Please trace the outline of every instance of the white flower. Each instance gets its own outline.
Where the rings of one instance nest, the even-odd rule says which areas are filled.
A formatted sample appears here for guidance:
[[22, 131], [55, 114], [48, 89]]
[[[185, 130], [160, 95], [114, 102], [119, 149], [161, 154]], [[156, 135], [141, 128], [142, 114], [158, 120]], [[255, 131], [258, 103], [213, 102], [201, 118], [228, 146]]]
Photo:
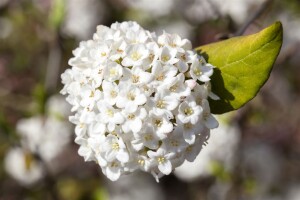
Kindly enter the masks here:
[[108, 135], [100, 148], [100, 151], [105, 155], [104, 157], [110, 162], [114, 161], [116, 159], [121, 162], [128, 162], [129, 158], [129, 155], [126, 149], [126, 147], [122, 139], [117, 137], [113, 135]]
[[153, 78], [152, 74], [148, 72], [147, 72], [142, 69], [138, 67], [134, 67], [131, 69], [124, 69], [124, 75], [121, 80], [123, 82], [120, 84], [125, 84], [128, 82], [133, 85], [139, 86], [148, 84]]
[[179, 102], [179, 97], [178, 99], [176, 95], [169, 94], [168, 91], [166, 91], [162, 90], [155, 94], [155, 96], [148, 101], [148, 106], [152, 108], [153, 112], [159, 115], [164, 115], [165, 113], [168, 117], [169, 118], [173, 118], [173, 116], [172, 111], [178, 106]]
[[132, 131], [134, 133], [136, 133], [140, 131], [142, 127], [143, 124], [142, 119], [143, 121], [146, 117], [147, 113], [145, 109], [143, 108], [138, 108], [138, 109], [132, 112], [131, 111], [123, 110], [123, 115], [126, 119], [126, 120], [122, 126], [122, 130], [126, 133], [127, 133], [130, 131]]
[[154, 128], [156, 134], [160, 139], [164, 139], [171, 133], [173, 129], [173, 125], [169, 120], [168, 116], [165, 114], [157, 114], [152, 111], [150, 111], [149, 114], [149, 119], [148, 124]]
[[213, 74], [213, 66], [209, 64], [202, 64], [197, 57], [196, 59], [194, 59], [191, 65], [191, 67], [190, 74], [193, 79], [197, 79], [203, 82], [207, 82], [211, 80], [210, 79], [209, 77]]
[[182, 52], [182, 53], [186, 51], [187, 50], [191, 50], [191, 42], [189, 40], [185, 39], [182, 40], [179, 35], [175, 34], [169, 34], [164, 32], [161, 36], [158, 37], [158, 42], [160, 45], [164, 45], [177, 49], [178, 52]]
[[[175, 96], [179, 99], [182, 97], [186, 97], [186, 96], [190, 95], [191, 91], [191, 90], [188, 85], [187, 86], [184, 82], [185, 79], [184, 74], [180, 73], [175, 77], [170, 78], [165, 81], [163, 86], [161, 87], [168, 89], [171, 94]], [[196, 82], [195, 83], [196, 85]]]
[[58, 120], [56, 118], [36, 116], [31, 118], [25, 119], [18, 121], [17, 126], [17, 131], [21, 138], [21, 142], [23, 146], [31, 151], [31, 152], [39, 154], [43, 160], [47, 162], [51, 162], [54, 158], [62, 152], [70, 140], [71, 128], [66, 122]]
[[100, 113], [99, 116], [99, 121], [100, 121], [105, 124], [107, 124], [107, 128], [109, 131], [113, 131], [115, 128], [116, 124], [121, 124], [124, 122], [124, 118], [120, 112], [120, 110], [113, 107], [105, 101], [99, 101], [97, 105]]
[[188, 146], [185, 150], [185, 157], [187, 161], [192, 162], [194, 161], [199, 154], [199, 153], [202, 148], [203, 143], [207, 140], [207, 136], [208, 134], [207, 132], [203, 132], [199, 135], [203, 136], [201, 137], [196, 138], [195, 143], [191, 145]]
[[179, 60], [176, 64], [177, 67], [181, 73], [185, 73], [189, 68], [189, 64], [191, 64], [193, 59], [192, 59], [194, 56], [194, 52], [192, 51], [186, 51], [182, 53], [181, 52], [177, 52], [179, 53], [175, 56], [179, 58]]
[[90, 145], [89, 144], [88, 139], [83, 138], [79, 137], [78, 136], [75, 140], [75, 143], [79, 144], [80, 146], [78, 150], [78, 154], [83, 157], [85, 161], [89, 161], [94, 160], [94, 153]]
[[149, 157], [150, 158], [154, 161], [153, 162], [157, 163], [157, 166], [160, 172], [166, 175], [170, 174], [172, 171], [172, 165], [170, 160], [174, 155], [174, 153], [170, 152], [169, 153], [165, 151], [162, 147], [155, 152], [153, 151], [148, 151], [147, 153]]
[[178, 126], [172, 133], [169, 137], [163, 140], [162, 141], [162, 147], [166, 149], [167, 151], [177, 153], [182, 152], [188, 145], [185, 141], [182, 134], [182, 131]]
[[177, 72], [178, 71], [176, 67], [171, 65], [165, 65], [167, 66], [161, 65], [163, 64], [159, 62], [155, 62], [153, 65], [152, 72], [153, 75], [155, 80], [154, 81], [155, 86], [159, 86], [162, 83], [164, 83], [164, 81], [176, 76]]
[[203, 99], [202, 102], [203, 112], [202, 116], [203, 114], [203, 120], [205, 124], [206, 127], [210, 129], [212, 129], [217, 128], [219, 124], [218, 125], [218, 121], [215, 118], [210, 112], [210, 109], [209, 104], [207, 100], [208, 99]]
[[123, 59], [122, 64], [124, 66], [128, 66], [126, 67], [133, 66], [141, 66], [145, 60], [148, 56], [149, 55], [149, 51], [144, 44], [135, 44], [137, 45], [132, 45], [127, 48], [126, 53], [127, 56]]
[[171, 173], [173, 169], [179, 166], [186, 160], [193, 160], [199, 153], [211, 129], [216, 127], [217, 123], [211, 114], [207, 98], [213, 96], [210, 86], [210, 78], [213, 72], [213, 67], [205, 61], [202, 57], [191, 50], [191, 42], [175, 34], [164, 33], [158, 37], [153, 33], [143, 29], [138, 23], [131, 22], [114, 23], [110, 27], [98, 26], [92, 40], [81, 42], [78, 48], [73, 53], [74, 57], [70, 59], [69, 63], [72, 67], [61, 76], [64, 87], [60, 93], [68, 95], [66, 99], [71, 104], [74, 114], [68, 119], [75, 124], [76, 143], [80, 144], [79, 153], [87, 161], [93, 161], [97, 162], [106, 176], [114, 181], [124, 174], [140, 170], [151, 173], [157, 180], [164, 175]]
[[156, 134], [153, 127], [149, 126], [145, 126], [140, 132], [136, 133], [135, 134], [135, 138], [131, 143], [133, 147], [136, 151], [139, 151], [145, 147], [146, 147], [153, 150], [158, 148], [159, 146], [159, 139]]
[[159, 58], [161, 62], [165, 65], [169, 65], [168, 64], [172, 65], [178, 62], [179, 60], [180, 59], [176, 58], [177, 50], [175, 49], [173, 49], [167, 46], [165, 46], [161, 49], [161, 53]]
[[180, 122], [185, 123], [189, 123], [189, 122], [194, 125], [195, 124], [196, 124], [201, 117], [201, 116], [203, 109], [200, 105], [197, 105], [194, 99], [190, 97], [189, 99], [189, 97], [185, 99], [187, 100], [183, 102], [179, 105], [179, 110], [178, 108], [179, 113], [177, 116], [180, 121]]
[[118, 180], [121, 175], [122, 170], [122, 166], [120, 162], [118, 160], [114, 160], [110, 162], [104, 167], [104, 170], [102, 170], [105, 175], [112, 181], [114, 181]]
[[84, 107], [88, 107], [89, 109], [93, 109], [93, 108], [95, 104], [101, 97], [101, 93], [100, 91], [93, 88], [87, 85], [86, 86], [82, 88], [82, 92], [81, 95], [82, 101], [81, 99], [80, 105]]
[[120, 94], [117, 99], [116, 104], [117, 107], [119, 108], [123, 108], [128, 111], [134, 112], [140, 104], [141, 105], [142, 105], [146, 103], [147, 99], [145, 94], [137, 87], [130, 85], [125, 85], [122, 87], [120, 87]]
[[37, 182], [42, 178], [43, 178], [45, 174], [43, 166], [41, 162], [35, 159], [33, 155], [29, 152], [24, 151], [22, 148], [17, 147], [17, 148], [10, 149], [7, 153], [4, 159], [4, 166], [6, 171], [15, 179], [21, 184], [25, 186], [29, 186], [36, 183]]
[[111, 82], [118, 80], [119, 80], [123, 73], [122, 66], [117, 63], [113, 62], [108, 62], [108, 63], [104, 70], [104, 79]]
[[114, 82], [103, 81], [102, 85], [104, 98], [108, 104], [109, 103], [110, 105], [114, 105], [116, 102], [119, 91], [119, 89], [118, 85]]

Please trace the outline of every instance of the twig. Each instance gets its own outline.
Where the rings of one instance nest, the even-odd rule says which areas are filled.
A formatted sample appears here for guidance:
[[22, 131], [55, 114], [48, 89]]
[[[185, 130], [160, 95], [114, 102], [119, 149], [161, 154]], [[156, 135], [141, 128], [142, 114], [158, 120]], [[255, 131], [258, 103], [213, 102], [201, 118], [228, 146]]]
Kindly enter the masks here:
[[273, 4], [273, 0], [268, 0], [264, 2], [258, 10], [254, 13], [253, 14], [248, 20], [235, 34], [235, 36], [239, 36], [243, 35], [243, 34], [247, 29], [256, 19], [260, 17], [271, 4], [272, 2]]
[[45, 84], [45, 90], [48, 92], [46, 93], [52, 92], [56, 89], [58, 76], [59, 76], [59, 72], [61, 61], [62, 54], [58, 42], [53, 42], [55, 43], [51, 45], [49, 52], [47, 67], [46, 73]]

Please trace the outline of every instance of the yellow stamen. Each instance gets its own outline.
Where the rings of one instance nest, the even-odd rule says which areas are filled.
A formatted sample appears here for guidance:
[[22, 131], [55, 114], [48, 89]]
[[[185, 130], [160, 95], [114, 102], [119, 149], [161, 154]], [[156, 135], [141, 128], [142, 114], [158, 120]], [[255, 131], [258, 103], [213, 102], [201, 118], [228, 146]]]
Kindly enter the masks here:
[[158, 157], [157, 160], [159, 164], [163, 164], [165, 162], [165, 158], [163, 157]]
[[119, 150], [119, 148], [120, 148], [118, 143], [113, 143], [112, 145], [112, 149], [115, 150]]
[[163, 100], [159, 100], [156, 105], [157, 107], [162, 109], [163, 108], [165, 107], [165, 104]]
[[194, 112], [192, 108], [189, 107], [184, 109], [184, 114], [188, 116], [193, 114]]
[[162, 120], [158, 119], [155, 119], [154, 122], [155, 126], [160, 127], [161, 127], [162, 123], [163, 124]]
[[132, 60], [136, 61], [140, 59], [141, 57], [141, 55], [137, 52], [133, 52], [131, 55]]

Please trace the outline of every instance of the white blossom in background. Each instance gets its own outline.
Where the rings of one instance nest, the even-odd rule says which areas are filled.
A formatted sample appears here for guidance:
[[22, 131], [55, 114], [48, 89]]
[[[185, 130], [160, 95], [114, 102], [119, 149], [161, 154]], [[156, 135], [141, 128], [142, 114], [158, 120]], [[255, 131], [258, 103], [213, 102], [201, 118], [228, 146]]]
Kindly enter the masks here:
[[[246, 21], [253, 11], [257, 10], [266, 0], [251, 0], [253, 1], [245, 0], [228, 0], [225, 2], [222, 0], [197, 0], [188, 2], [184, 1], [179, 3], [179, 9], [183, 10], [184, 14], [189, 18], [194, 21], [203, 22], [212, 19], [216, 19], [220, 17], [229, 16], [233, 19], [234, 22], [240, 25]], [[186, 9], [181, 9], [183, 5]]]
[[66, 121], [66, 117], [70, 114], [70, 107], [61, 95], [55, 95], [50, 97], [46, 103], [46, 114], [42, 116], [42, 115], [35, 116], [19, 120], [16, 125], [16, 130], [20, 137], [21, 146], [17, 148], [14, 148], [7, 152], [5, 160], [6, 171], [21, 184], [30, 186], [45, 176], [45, 166], [47, 166], [48, 170], [55, 170], [56, 168], [54, 160], [65, 150], [66, 146], [70, 143], [72, 130], [72, 126]]
[[79, 154], [87, 161], [94, 161], [99, 164], [104, 174], [110, 179], [114, 181], [124, 174], [138, 170], [149, 172], [158, 180], [161, 176], [170, 174], [173, 170], [187, 159], [191, 161], [197, 156], [209, 137], [210, 129], [218, 127], [218, 122], [210, 113], [209, 105], [206, 100], [209, 95], [214, 96], [210, 89], [210, 77], [213, 73], [213, 66], [208, 63], [199, 55], [191, 49], [191, 42], [175, 34], [164, 33], [158, 36], [143, 29], [138, 23], [130, 22], [115, 23], [108, 27], [99, 25], [92, 40], [81, 42], [78, 48], [73, 51], [74, 57], [68, 61], [72, 68], [65, 71], [61, 76], [64, 86], [60, 93], [67, 95], [67, 101], [71, 104], [74, 115], [70, 116], [70, 121], [76, 125], [75, 129], [76, 137], [75, 142], [80, 145]]
[[129, 6], [131, 8], [141, 11], [141, 12], [150, 14], [153, 17], [159, 17], [167, 15], [171, 12], [175, 4], [175, 0], [137, 0], [126, 0], [127, 6]]
[[213, 175], [212, 166], [213, 163], [219, 163], [228, 171], [233, 169], [236, 150], [238, 149], [238, 145], [240, 138], [240, 133], [239, 128], [234, 125], [230, 125], [225, 122], [232, 117], [227, 114], [221, 117], [217, 117], [220, 124], [219, 128], [212, 130], [207, 145], [203, 148], [201, 152], [193, 162], [186, 161], [179, 167], [175, 171], [175, 175], [179, 178], [185, 181], [193, 181], [197, 179], [202, 178]]
[[92, 35], [95, 26], [99, 23], [103, 21], [106, 17], [108, 13], [107, 12], [105, 4], [100, 0], [65, 0], [65, 16], [62, 28], [62, 32], [67, 35], [74, 37], [79, 40], [86, 39]]
[[7, 153], [4, 159], [4, 166], [6, 171], [15, 179], [21, 184], [25, 186], [29, 186], [35, 183], [44, 177], [44, 169], [41, 163], [35, 159], [31, 153], [19, 147], [15, 147], [15, 148], [10, 149]]
[[48, 99], [47, 106], [48, 116], [32, 116], [34, 117], [19, 120], [16, 126], [17, 131], [21, 138], [21, 143], [23, 147], [29, 150], [33, 153], [39, 154], [43, 160], [47, 162], [51, 162], [55, 157], [61, 153], [67, 144], [69, 144], [71, 137], [71, 132], [72, 132], [70, 124], [65, 121], [65, 116], [69, 114], [69, 107], [61, 97], [62, 96], [54, 96]]
[[65, 122], [57, 120], [57, 119], [40, 116], [36, 116], [34, 117], [20, 120], [17, 125], [17, 130], [21, 138], [21, 142], [24, 147], [28, 148], [31, 152], [38, 153], [44, 161], [49, 162], [53, 159], [60, 153], [61, 153], [65, 146], [69, 143], [70, 139], [71, 132], [71, 128], [69, 124]]

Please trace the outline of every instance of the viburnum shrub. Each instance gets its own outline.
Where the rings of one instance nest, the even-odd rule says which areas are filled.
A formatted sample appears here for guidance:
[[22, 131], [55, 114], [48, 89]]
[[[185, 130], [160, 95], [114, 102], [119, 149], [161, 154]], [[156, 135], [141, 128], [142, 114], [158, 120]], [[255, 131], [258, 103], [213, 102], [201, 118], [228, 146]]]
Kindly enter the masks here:
[[[261, 82], [256, 83], [252, 77], [255, 88], [243, 88], [244, 83], [236, 86], [232, 94], [244, 89], [244, 93], [251, 93], [249, 97], [228, 99], [224, 90], [235, 82], [248, 81], [247, 76], [242, 74], [248, 68], [232, 73], [226, 72], [227, 77], [223, 75], [220, 83], [220, 68], [232, 69], [232, 65], [243, 63], [247, 64], [247, 60], [235, 60], [231, 53], [237, 51], [231, 49], [232, 43], [227, 44], [228, 48], [222, 49], [215, 48], [211, 50], [209, 46], [200, 47], [200, 53], [192, 50], [191, 42], [175, 34], [164, 33], [158, 36], [144, 29], [135, 22], [113, 23], [110, 28], [102, 25], [98, 26], [92, 40], [84, 41], [73, 52], [74, 57], [69, 60], [69, 65], [73, 67], [65, 71], [62, 75], [63, 88], [61, 94], [67, 94], [67, 101], [71, 104], [74, 115], [70, 117], [70, 121], [76, 125], [75, 131], [76, 135], [75, 142], [80, 145], [79, 154], [84, 157], [85, 161], [94, 161], [99, 164], [104, 174], [113, 181], [117, 180], [121, 175], [139, 170], [150, 172], [157, 180], [164, 175], [170, 174], [174, 168], [181, 165], [185, 160], [193, 161], [209, 138], [210, 130], [218, 127], [218, 122], [211, 113], [210, 103], [227, 111], [239, 108], [254, 96], [268, 77], [259, 77]], [[212, 63], [208, 63], [201, 54], [204, 49]], [[219, 65], [220, 59], [226, 56], [223, 65]], [[218, 91], [222, 90], [216, 94], [211, 91], [212, 86]], [[271, 69], [273, 63], [266, 65], [267, 71]], [[213, 76], [216, 69], [219, 70], [214, 81]], [[240, 80], [232, 79], [239, 75]], [[223, 49], [224, 53], [218, 54]], [[278, 23], [272, 26], [278, 27]], [[222, 42], [216, 46], [222, 46]]]

